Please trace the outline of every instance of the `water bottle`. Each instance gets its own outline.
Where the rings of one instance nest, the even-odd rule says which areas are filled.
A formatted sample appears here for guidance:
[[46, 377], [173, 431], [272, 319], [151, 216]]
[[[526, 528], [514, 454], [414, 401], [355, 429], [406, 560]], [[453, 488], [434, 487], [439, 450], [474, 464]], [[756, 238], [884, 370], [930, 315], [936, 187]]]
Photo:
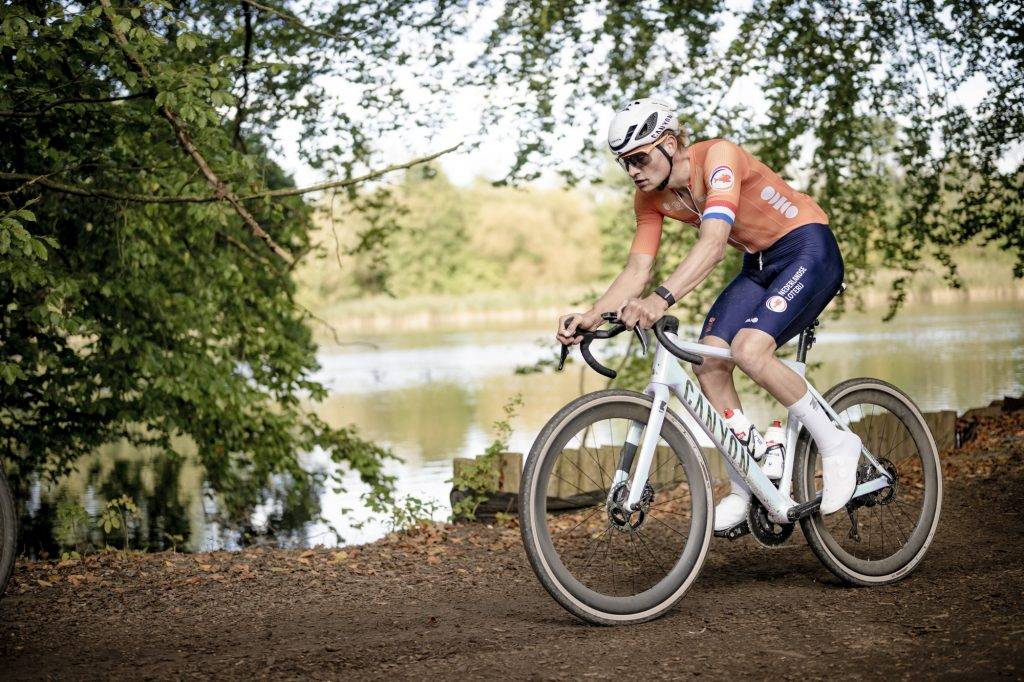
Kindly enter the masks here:
[[785, 451], [785, 433], [779, 420], [774, 420], [766, 432], [764, 438], [766, 445], [765, 459], [761, 467], [764, 474], [771, 480], [780, 480], [783, 475]]
[[749, 450], [750, 443], [753, 442], [753, 457], [760, 463], [764, 459], [767, 447], [765, 440], [748, 418], [738, 409], [734, 410], [726, 409], [723, 413], [727, 425], [739, 441]]

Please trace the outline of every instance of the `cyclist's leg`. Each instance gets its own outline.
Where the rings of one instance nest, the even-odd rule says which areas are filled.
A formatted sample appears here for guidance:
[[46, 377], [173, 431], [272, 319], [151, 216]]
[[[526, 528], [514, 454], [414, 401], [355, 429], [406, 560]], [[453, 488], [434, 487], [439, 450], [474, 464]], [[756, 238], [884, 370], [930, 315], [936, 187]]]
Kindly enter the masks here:
[[[746, 271], [742, 272], [723, 290], [710, 309], [702, 326], [701, 343], [726, 348], [764, 296], [765, 288], [758, 284]], [[730, 409], [738, 412], [742, 408], [733, 380], [734, 363], [729, 360], [707, 357], [702, 364], [692, 366], [704, 393], [714, 407], [720, 412]], [[715, 507], [714, 531], [726, 531], [745, 520], [751, 494], [750, 489], [731, 465], [725, 464], [730, 482], [730, 494], [721, 499]]]
[[[741, 329], [755, 307], [760, 304], [766, 290], [747, 274], [744, 269], [721, 293], [708, 311], [702, 328], [700, 343], [728, 349], [737, 332]], [[742, 408], [733, 380], [734, 361], [707, 357], [702, 364], [692, 367], [706, 397], [719, 412], [729, 409], [737, 410]]]
[[843, 277], [842, 260], [830, 230], [821, 225], [803, 232], [790, 257], [776, 264], [779, 269], [757, 311], [756, 322], [747, 323], [736, 335], [731, 346], [734, 359], [741, 369], [782, 403], [805, 426], [817, 445], [822, 458], [824, 484], [821, 511], [826, 514], [842, 509], [853, 493], [860, 450], [860, 439], [854, 434], [838, 429], [812, 398], [803, 379], [774, 356], [775, 349], [816, 318], [836, 293]]

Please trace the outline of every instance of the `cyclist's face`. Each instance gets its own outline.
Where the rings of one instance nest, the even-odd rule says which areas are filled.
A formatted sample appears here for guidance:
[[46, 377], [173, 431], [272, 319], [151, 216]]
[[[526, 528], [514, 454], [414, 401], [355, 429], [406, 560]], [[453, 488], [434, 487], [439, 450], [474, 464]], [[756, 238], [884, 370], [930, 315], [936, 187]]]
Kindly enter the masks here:
[[667, 135], [655, 143], [637, 149], [617, 159], [620, 165], [624, 167], [638, 189], [642, 191], [652, 191], [666, 178], [670, 171], [670, 166], [667, 158], [656, 147], [660, 143], [669, 155], [673, 155], [676, 150], [676, 138], [672, 135]]

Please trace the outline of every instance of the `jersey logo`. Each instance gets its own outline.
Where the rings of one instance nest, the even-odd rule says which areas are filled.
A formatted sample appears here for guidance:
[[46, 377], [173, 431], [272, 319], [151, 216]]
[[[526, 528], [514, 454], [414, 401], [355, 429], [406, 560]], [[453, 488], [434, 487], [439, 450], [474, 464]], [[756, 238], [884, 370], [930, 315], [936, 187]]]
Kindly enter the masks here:
[[769, 298], [766, 302], [766, 307], [773, 312], [780, 313], [785, 311], [787, 307], [787, 301], [781, 296], [776, 295]]
[[765, 186], [761, 191], [760, 198], [765, 201], [769, 202], [770, 205], [789, 219], [795, 218], [799, 214], [799, 209], [794, 205], [779, 192], [770, 186]]
[[732, 188], [734, 184], [734, 171], [728, 166], [723, 165], [715, 168], [710, 175], [709, 186], [712, 190], [727, 190]]

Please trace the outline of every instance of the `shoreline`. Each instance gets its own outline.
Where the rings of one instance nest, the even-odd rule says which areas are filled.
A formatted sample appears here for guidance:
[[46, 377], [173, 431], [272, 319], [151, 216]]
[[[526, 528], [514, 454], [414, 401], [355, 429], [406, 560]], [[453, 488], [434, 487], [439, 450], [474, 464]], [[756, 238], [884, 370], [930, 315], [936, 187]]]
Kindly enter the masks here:
[[[335, 340], [327, 324], [345, 332], [364, 333], [431, 331], [458, 331], [485, 324], [537, 324], [552, 323], [569, 308], [571, 304], [512, 308], [470, 308], [457, 311], [434, 309], [429, 299], [425, 299], [422, 308], [408, 312], [357, 313], [344, 316], [344, 322], [336, 315], [323, 316], [312, 322], [315, 341], [322, 345], [329, 345]], [[960, 289], [942, 288], [915, 290], [908, 292], [904, 305], [946, 305], [975, 302], [979, 303], [1024, 301], [1024, 282], [1015, 285], [1012, 281], [1008, 286], [978, 286]], [[874, 288], [861, 294], [864, 310], [884, 310], [888, 305], [888, 293]], [[415, 307], [416, 303], [404, 300], [385, 299], [381, 308], [394, 308], [400, 305]], [[350, 303], [364, 309], [368, 302], [364, 299]], [[566, 295], [567, 302], [579, 294]], [[346, 304], [340, 303], [334, 310], [343, 309]], [[445, 300], [439, 297], [433, 304]]]

